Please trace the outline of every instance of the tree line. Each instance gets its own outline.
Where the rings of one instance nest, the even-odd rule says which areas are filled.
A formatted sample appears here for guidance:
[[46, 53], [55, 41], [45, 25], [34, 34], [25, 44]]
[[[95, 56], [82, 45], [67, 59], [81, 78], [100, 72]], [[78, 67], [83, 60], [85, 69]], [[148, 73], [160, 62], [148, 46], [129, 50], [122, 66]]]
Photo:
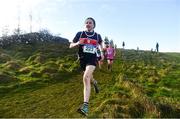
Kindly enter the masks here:
[[51, 42], [60, 43], [67, 44], [69, 43], [68, 39], [57, 36], [54, 36], [46, 30], [41, 30], [43, 31], [30, 33], [22, 34], [17, 34], [9, 36], [6, 36], [0, 37], [0, 46], [1, 48], [5, 48], [13, 44], [31, 44], [39, 42]]

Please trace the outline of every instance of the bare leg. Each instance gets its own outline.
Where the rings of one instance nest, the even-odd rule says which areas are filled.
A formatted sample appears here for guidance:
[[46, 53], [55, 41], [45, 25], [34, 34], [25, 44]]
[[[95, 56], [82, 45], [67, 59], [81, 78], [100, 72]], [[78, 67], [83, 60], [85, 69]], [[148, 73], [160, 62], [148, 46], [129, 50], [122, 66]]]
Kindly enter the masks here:
[[108, 64], [108, 68], [107, 66], [108, 70], [110, 69], [111, 61], [109, 60], [107, 60]]
[[101, 61], [98, 61], [99, 67], [100, 70], [101, 68]]
[[89, 66], [86, 66], [86, 69], [83, 76], [84, 90], [84, 102], [89, 102], [89, 100], [91, 89], [91, 80], [93, 76], [93, 73], [95, 69], [95, 66], [91, 65], [87, 65]]
[[113, 60], [111, 60], [110, 63], [110, 70], [112, 71]]

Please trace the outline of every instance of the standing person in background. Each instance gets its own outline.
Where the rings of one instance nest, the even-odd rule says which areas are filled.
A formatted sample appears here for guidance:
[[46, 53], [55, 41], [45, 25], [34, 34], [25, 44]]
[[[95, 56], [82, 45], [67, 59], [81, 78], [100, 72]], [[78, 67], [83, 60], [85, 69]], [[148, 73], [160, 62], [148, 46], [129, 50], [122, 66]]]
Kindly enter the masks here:
[[107, 69], [108, 67], [108, 70], [112, 71], [112, 66], [114, 58], [116, 54], [116, 52], [114, 48], [112, 43], [110, 43], [108, 48], [106, 50], [106, 54], [107, 54], [106, 58], [107, 58], [108, 65]]
[[[94, 29], [96, 25], [95, 20], [92, 18], [90, 17], [85, 20], [85, 25], [86, 29], [87, 30], [78, 32], [74, 38], [72, 43], [70, 44], [70, 48], [72, 48], [76, 46], [79, 46], [79, 52], [78, 52], [80, 60], [80, 65], [84, 72], [83, 76], [84, 92], [83, 90], [84, 97], [84, 101], [82, 105], [78, 110], [78, 112], [86, 116], [88, 115], [88, 107], [91, 89], [91, 80], [93, 80], [94, 87], [96, 92], [98, 93], [99, 91], [97, 85], [97, 81], [93, 79], [93, 73], [96, 67], [97, 58], [96, 53], [97, 47], [99, 47], [101, 53], [102, 51], [102, 40], [101, 35], [95, 32]], [[101, 54], [101, 60], [105, 59], [104, 58], [103, 54], [102, 56]]]
[[159, 45], [160, 44], [156, 43], [156, 51], [158, 54], [159, 50]]
[[123, 48], [124, 50], [125, 44], [124, 40], [122, 44]]

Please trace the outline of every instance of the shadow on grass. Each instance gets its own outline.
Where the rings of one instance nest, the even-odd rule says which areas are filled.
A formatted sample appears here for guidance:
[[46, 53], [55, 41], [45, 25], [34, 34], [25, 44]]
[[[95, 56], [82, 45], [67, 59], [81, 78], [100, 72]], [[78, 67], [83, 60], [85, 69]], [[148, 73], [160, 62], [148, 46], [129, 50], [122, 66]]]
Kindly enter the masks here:
[[72, 77], [77, 75], [78, 74], [80, 73], [74, 72], [72, 73], [63, 73], [59, 75], [55, 75], [54, 77], [50, 77], [49, 79], [45, 78], [39, 78], [36, 80], [22, 81], [18, 81], [11, 83], [3, 85], [5, 86], [1, 85], [0, 88], [0, 97], [8, 96], [10, 92], [11, 93], [20, 93], [31, 92], [48, 86], [54, 84], [68, 82]]

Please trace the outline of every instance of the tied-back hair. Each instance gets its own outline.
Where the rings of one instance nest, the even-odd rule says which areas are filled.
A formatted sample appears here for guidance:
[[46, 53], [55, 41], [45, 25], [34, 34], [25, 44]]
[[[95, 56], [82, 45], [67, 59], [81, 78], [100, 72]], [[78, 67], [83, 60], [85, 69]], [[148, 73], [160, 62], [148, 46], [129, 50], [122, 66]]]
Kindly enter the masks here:
[[91, 17], [87, 17], [89, 18], [86, 18], [85, 22], [90, 19], [91, 20], [93, 21], [94, 27], [95, 28], [96, 27], [96, 23], [94, 19]]

